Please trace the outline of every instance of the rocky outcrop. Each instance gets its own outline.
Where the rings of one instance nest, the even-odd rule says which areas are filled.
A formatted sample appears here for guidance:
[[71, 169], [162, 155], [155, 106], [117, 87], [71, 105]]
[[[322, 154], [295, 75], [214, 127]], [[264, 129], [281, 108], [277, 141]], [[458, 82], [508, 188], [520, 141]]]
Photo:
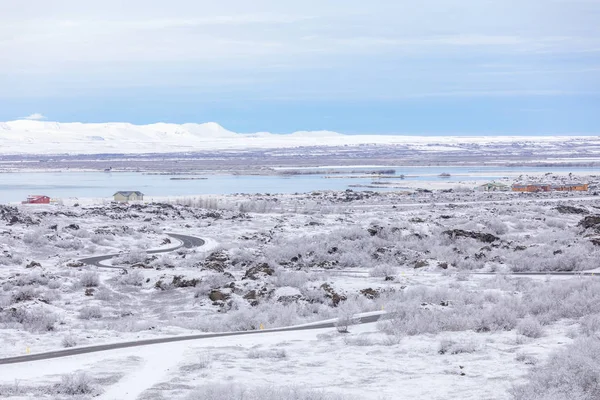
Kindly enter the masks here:
[[454, 229], [452, 230], [448, 230], [443, 232], [443, 234], [448, 236], [453, 239], [458, 238], [469, 238], [474, 239], [480, 241], [484, 243], [492, 243], [500, 240], [500, 238], [489, 233], [484, 233], [471, 231], [467, 231], [458, 229]]
[[564, 205], [560, 205], [555, 208], [559, 213], [564, 214], [589, 214], [588, 210], [582, 208]]

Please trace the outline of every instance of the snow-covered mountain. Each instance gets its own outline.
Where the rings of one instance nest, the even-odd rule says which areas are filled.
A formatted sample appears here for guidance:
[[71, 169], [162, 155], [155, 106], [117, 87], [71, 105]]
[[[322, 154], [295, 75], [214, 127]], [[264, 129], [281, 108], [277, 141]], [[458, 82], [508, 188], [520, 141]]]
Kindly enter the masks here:
[[502, 145], [560, 147], [575, 141], [593, 141], [597, 147], [599, 141], [598, 137], [566, 137], [550, 136], [544, 137], [502, 136], [460, 137], [452, 136], [446, 137], [391, 135], [345, 135], [329, 131], [302, 131], [284, 135], [262, 132], [249, 134], [232, 132], [213, 122], [198, 124], [187, 123], [183, 124], [158, 123], [147, 125], [135, 125], [128, 123], [65, 123], [41, 121], [18, 120], [7, 122], [0, 122], [0, 154], [99, 154], [114, 153], [125, 154], [183, 152], [210, 150], [230, 150], [280, 148], [288, 148], [308, 146], [333, 146], [375, 144], [402, 145], [419, 151], [450, 151], [464, 149], [464, 145]]

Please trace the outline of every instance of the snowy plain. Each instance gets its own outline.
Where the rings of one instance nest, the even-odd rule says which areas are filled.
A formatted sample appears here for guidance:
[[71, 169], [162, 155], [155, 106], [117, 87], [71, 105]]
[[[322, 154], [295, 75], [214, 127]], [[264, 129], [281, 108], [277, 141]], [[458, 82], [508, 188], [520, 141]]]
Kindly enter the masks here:
[[[17, 364], [0, 365], [0, 395], [9, 398], [198, 399], [254, 399], [274, 393], [281, 399], [415, 399], [594, 399], [593, 378], [580, 384], [568, 374], [562, 376], [573, 383], [536, 397], [526, 393], [541, 380], [534, 375], [564, 349], [579, 349], [583, 340], [599, 340], [600, 281], [590, 276], [518, 276], [511, 273], [527, 271], [594, 271], [599, 269], [600, 201], [593, 193], [548, 193], [540, 194], [488, 193], [445, 189], [422, 192], [318, 192], [294, 195], [242, 195], [171, 198], [126, 205], [91, 199], [59, 205], [2, 206], [0, 237], [0, 358], [99, 344], [204, 332], [253, 331], [357, 315], [366, 312], [384, 312], [388, 319], [362, 325], [350, 325], [346, 334], [332, 328], [309, 331], [260, 334], [155, 345]], [[208, 245], [150, 257], [145, 250], [170, 247], [167, 231], [205, 238]], [[111, 264], [126, 268], [127, 272], [79, 265], [79, 258], [122, 252]], [[585, 358], [568, 360], [573, 367], [600, 368]]]

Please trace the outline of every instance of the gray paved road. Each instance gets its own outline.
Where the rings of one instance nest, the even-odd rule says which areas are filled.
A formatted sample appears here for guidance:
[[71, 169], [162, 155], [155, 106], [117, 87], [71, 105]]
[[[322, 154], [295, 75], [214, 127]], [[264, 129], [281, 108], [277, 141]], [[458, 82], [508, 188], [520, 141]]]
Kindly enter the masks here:
[[[174, 251], [181, 248], [191, 248], [203, 246], [206, 243], [203, 239], [191, 236], [171, 233], [167, 233], [167, 235], [179, 240], [182, 242], [180, 245], [172, 248], [164, 249], [153, 250], [147, 251], [147, 254], [156, 254], [169, 252]], [[78, 260], [84, 264], [93, 265], [97, 267], [119, 269], [123, 269], [123, 267], [115, 266], [109, 266], [101, 264], [102, 262], [118, 256], [120, 254], [109, 254], [111, 255], [96, 256], [82, 259]]]
[[552, 271], [544, 272], [537, 272], [533, 271], [531, 272], [513, 272], [504, 274], [494, 273], [475, 272], [471, 274], [478, 275], [496, 275], [519, 276], [587, 276], [600, 277], [600, 273], [596, 272], [574, 271], [560, 271], [550, 272]]
[[[150, 345], [184, 341], [206, 339], [222, 337], [283, 332], [332, 328], [336, 325], [332, 322], [325, 322], [312, 325], [261, 330], [220, 333], [201, 334], [193, 335], [169, 337], [117, 343], [61, 350], [0, 359], [0, 365], [36, 361], [90, 353]], [[382, 316], [380, 315], [360, 317], [360, 324], [375, 322]]]

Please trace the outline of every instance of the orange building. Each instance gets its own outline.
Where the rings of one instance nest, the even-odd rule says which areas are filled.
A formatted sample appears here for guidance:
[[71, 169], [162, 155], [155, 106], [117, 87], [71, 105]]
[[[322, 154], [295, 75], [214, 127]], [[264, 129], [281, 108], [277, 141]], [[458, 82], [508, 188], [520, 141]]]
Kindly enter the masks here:
[[545, 184], [529, 184], [525, 185], [519, 184], [513, 184], [512, 187], [512, 191], [519, 192], [548, 192], [552, 190], [551, 185]]
[[588, 191], [589, 187], [588, 183], [582, 184], [584, 183], [577, 183], [573, 184], [570, 184], [554, 185], [552, 189], [556, 191]]

